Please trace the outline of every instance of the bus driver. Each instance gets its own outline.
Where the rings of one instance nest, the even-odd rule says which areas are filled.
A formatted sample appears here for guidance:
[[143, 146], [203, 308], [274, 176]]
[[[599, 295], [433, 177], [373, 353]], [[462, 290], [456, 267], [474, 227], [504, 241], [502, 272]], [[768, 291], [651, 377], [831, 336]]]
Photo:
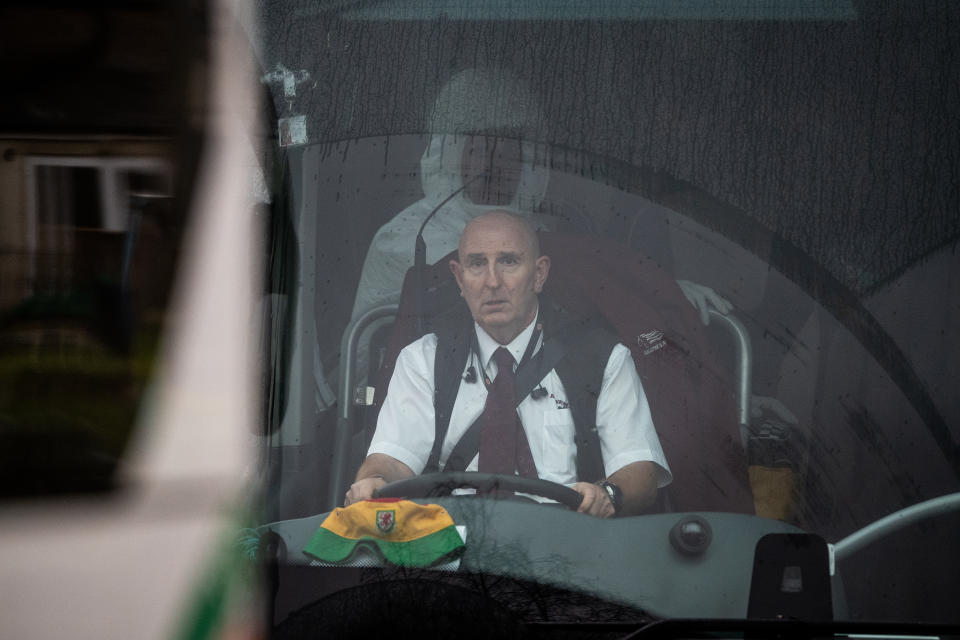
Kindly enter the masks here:
[[[472, 317], [475, 337], [470, 349], [470, 368], [460, 382], [443, 445], [439, 450], [439, 468], [449, 470], [450, 455], [469, 429], [479, 429], [477, 452], [468, 454], [466, 471], [525, 475], [568, 485], [583, 496], [579, 511], [600, 517], [637, 514], [652, 505], [660, 488], [670, 483], [671, 477], [630, 352], [620, 343], [609, 351], [596, 408], [596, 429], [576, 428], [562, 382], [555, 368], [545, 374], [536, 391], [516, 405], [514, 397], [514, 372], [519, 363], [536, 356], [550, 327], [538, 299], [550, 269], [550, 257], [541, 255], [536, 234], [525, 219], [504, 211], [494, 211], [470, 220], [460, 239], [457, 258], [449, 263]], [[346, 505], [373, 497], [373, 492], [386, 484], [424, 472], [435, 440], [434, 363], [438, 348], [438, 334], [430, 333], [404, 348], [400, 353], [366, 458], [345, 498]], [[602, 457], [602, 478], [577, 478], [578, 448], [574, 437], [584, 433], [595, 434]], [[477, 371], [483, 384], [475, 383]]]

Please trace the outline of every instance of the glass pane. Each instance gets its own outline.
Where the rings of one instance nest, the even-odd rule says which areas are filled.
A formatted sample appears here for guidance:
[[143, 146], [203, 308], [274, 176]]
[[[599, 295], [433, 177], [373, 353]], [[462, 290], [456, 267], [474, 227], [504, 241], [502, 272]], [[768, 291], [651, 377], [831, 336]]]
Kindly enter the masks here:
[[[435, 500], [485, 536], [468, 543], [458, 577], [510, 579], [558, 590], [617, 605], [614, 619], [745, 617], [759, 596], [749, 586], [761, 534], [814, 534], [832, 545], [831, 568], [780, 557], [774, 596], [801, 592], [794, 574], [831, 584], [833, 616], [842, 620], [957, 621], [947, 595], [957, 590], [957, 493], [960, 488], [956, 319], [960, 122], [957, 115], [958, 15], [952, 3], [592, 3], [391, 3], [343, 7], [261, 2], [261, 51], [283, 186], [272, 211], [271, 280], [271, 398], [266, 525], [287, 543], [286, 563], [297, 568], [318, 560], [300, 539], [319, 530], [327, 513], [405, 475], [483, 469], [483, 445], [468, 444], [499, 371], [488, 351], [531, 335], [530, 361], [554, 338], [566, 351], [517, 401], [517, 412], [537, 477], [578, 491], [639, 462], [658, 464], [654, 499], [613, 524], [573, 516], [556, 507], [479, 498], [401, 493], [422, 502]], [[534, 228], [550, 273], [510, 288], [515, 249], [466, 251], [468, 237], [504, 209]], [[589, 344], [588, 326], [625, 346], [642, 391], [618, 395], [610, 391], [613, 345], [578, 360], [569, 345]], [[639, 398], [648, 405], [663, 464], [650, 452], [631, 458], [638, 436], [618, 440], [610, 427]], [[712, 527], [709, 552], [689, 562], [673, 528], [684, 513], [696, 513]], [[505, 310], [523, 287], [535, 290], [534, 314], [517, 325]], [[575, 386], [592, 390], [586, 419], [553, 415], [577, 405]], [[580, 438], [583, 425], [596, 432], [603, 477], [589, 476], [592, 436]], [[445, 342], [446, 323], [459, 313], [463, 344]], [[897, 511], [932, 509], [924, 518], [882, 520]], [[462, 357], [447, 371], [437, 353], [455, 351]], [[719, 590], [693, 595], [688, 585], [710, 583]], [[297, 617], [278, 610], [275, 623], [293, 625]], [[501, 335], [493, 317], [505, 318], [511, 330]], [[473, 255], [476, 281], [462, 267]], [[289, 609], [309, 604], [289, 594]], [[557, 316], [581, 327], [571, 334]]]

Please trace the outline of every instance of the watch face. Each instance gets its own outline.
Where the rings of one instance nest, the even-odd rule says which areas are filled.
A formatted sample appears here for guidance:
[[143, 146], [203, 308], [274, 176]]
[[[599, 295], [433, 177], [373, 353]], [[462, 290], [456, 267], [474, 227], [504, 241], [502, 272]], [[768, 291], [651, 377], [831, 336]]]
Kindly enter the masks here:
[[601, 485], [607, 494], [616, 513], [618, 513], [622, 505], [622, 492], [617, 486], [609, 482], [603, 482]]

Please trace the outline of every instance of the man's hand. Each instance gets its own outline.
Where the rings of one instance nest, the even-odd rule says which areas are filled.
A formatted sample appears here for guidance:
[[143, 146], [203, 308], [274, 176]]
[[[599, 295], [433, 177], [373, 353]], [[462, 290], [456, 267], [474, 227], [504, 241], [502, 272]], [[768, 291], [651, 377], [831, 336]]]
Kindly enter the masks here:
[[373, 498], [374, 491], [388, 484], [381, 476], [360, 479], [353, 483], [345, 495], [344, 507], [357, 502]]
[[614, 508], [609, 497], [604, 489], [594, 484], [582, 482], [578, 482], [571, 487], [584, 497], [577, 512], [583, 513], [602, 518], [610, 518], [614, 516]]
[[373, 453], [368, 456], [358, 471], [355, 481], [345, 495], [345, 506], [364, 500], [371, 499], [375, 490], [391, 482], [414, 476], [413, 471], [405, 464], [385, 454]]

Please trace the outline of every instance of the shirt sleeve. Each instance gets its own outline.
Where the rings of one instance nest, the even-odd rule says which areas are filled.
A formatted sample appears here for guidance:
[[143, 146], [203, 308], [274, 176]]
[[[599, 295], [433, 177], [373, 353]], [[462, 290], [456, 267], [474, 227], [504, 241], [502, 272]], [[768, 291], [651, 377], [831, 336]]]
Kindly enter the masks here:
[[420, 474], [426, 466], [435, 435], [435, 424], [433, 400], [434, 378], [434, 361], [436, 350], [436, 335], [429, 334], [404, 348], [399, 355], [384, 403], [379, 414], [376, 429], [367, 454], [381, 453], [392, 457], [407, 465], [416, 474]]
[[654, 427], [648, 402], [629, 350], [621, 344], [617, 344], [612, 351], [605, 368], [601, 390], [597, 405], [596, 422], [600, 439], [605, 472], [608, 477], [631, 462], [650, 461], [657, 465], [657, 476], [658, 488], [671, 483], [672, 476]]

